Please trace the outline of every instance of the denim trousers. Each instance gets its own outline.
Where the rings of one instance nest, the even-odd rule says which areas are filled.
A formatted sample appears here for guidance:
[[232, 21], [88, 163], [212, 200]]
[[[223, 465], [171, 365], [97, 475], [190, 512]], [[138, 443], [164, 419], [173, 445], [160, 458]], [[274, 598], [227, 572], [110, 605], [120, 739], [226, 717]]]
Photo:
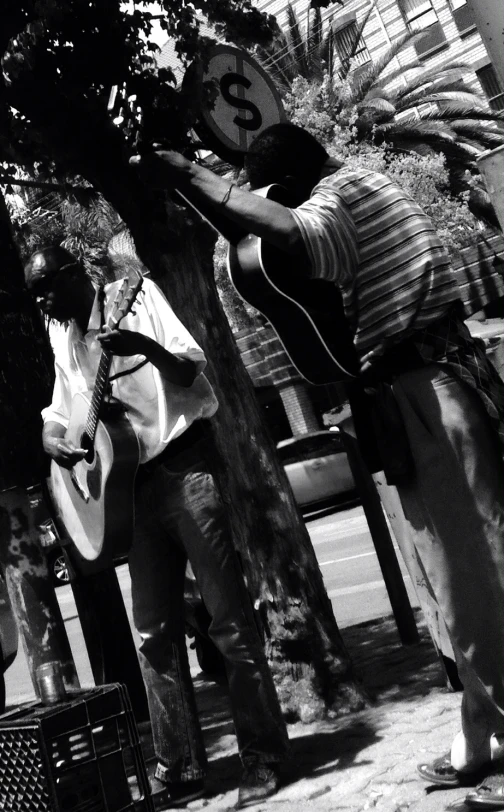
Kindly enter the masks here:
[[189, 559], [206, 607], [212, 619], [209, 634], [225, 660], [233, 719], [241, 759], [244, 767], [284, 761], [288, 750], [288, 738], [271, 674], [265, 656], [238, 558], [231, 541], [224, 509], [211, 476], [206, 469], [201, 453], [201, 442], [158, 465], [146, 475], [139, 473], [135, 499], [135, 539], [129, 556], [134, 624], [140, 636], [140, 661], [148, 698], [155, 752], [167, 781], [195, 780], [204, 777], [207, 762], [203, 739], [198, 717], [185, 640], [184, 591], [186, 564]]

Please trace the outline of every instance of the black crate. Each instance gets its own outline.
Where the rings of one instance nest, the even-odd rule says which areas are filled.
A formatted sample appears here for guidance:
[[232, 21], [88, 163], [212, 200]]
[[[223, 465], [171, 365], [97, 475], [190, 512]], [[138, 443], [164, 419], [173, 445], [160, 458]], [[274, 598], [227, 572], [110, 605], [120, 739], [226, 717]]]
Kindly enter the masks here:
[[126, 688], [118, 684], [110, 684], [89, 690], [70, 693], [66, 701], [53, 706], [44, 706], [36, 702], [11, 711], [0, 717], [0, 811], [5, 812], [155, 812], [135, 721]]

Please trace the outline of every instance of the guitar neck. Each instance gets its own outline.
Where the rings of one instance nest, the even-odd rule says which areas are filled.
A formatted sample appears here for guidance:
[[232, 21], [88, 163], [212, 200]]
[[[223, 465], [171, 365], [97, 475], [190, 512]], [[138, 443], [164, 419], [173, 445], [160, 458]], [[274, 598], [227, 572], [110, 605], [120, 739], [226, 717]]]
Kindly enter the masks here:
[[202, 217], [209, 225], [229, 242], [234, 245], [238, 244], [242, 238], [246, 236], [247, 232], [245, 230], [234, 223], [225, 215], [218, 211], [216, 207], [201, 199], [197, 192], [188, 191], [181, 192], [179, 189], [175, 189], [176, 195], [180, 198]]
[[96, 378], [86, 423], [85, 430], [89, 438], [93, 441], [95, 436], [101, 408], [106, 394], [112, 360], [112, 353], [103, 349], [100, 359]]

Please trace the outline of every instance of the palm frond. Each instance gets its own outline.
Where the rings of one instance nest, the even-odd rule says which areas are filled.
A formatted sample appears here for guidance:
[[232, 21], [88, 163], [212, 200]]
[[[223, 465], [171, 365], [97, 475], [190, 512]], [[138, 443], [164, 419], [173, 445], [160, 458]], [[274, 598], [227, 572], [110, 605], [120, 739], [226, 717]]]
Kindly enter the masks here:
[[358, 106], [359, 111], [368, 109], [375, 110], [393, 115], [396, 111], [394, 106], [386, 99], [378, 97], [374, 98], [370, 98], [366, 97]]
[[475, 126], [470, 122], [465, 122], [455, 121], [450, 124], [452, 128], [460, 140], [466, 138], [473, 142], [486, 148], [493, 148], [504, 144], [504, 133], [493, 131], [488, 128]]
[[321, 10], [318, 6], [317, 8], [313, 9], [313, 13], [308, 18], [307, 42], [309, 51], [311, 52], [321, 47], [323, 37], [323, 30]]
[[335, 67], [335, 35], [332, 26], [330, 26], [321, 43], [319, 50], [321, 60], [324, 62], [329, 80], [332, 85], [334, 79]]
[[313, 15], [309, 15], [306, 36], [306, 55], [310, 73], [310, 77], [316, 81], [322, 81], [324, 76], [324, 67], [321, 54], [321, 49], [323, 37], [323, 32], [321, 11], [318, 7], [313, 10]]
[[378, 77], [376, 81], [371, 86], [370, 90], [376, 87], [385, 88], [390, 84], [392, 84], [397, 78], [402, 77], [406, 73], [413, 70], [418, 70], [423, 68], [422, 63], [418, 60], [414, 60], [404, 65], [400, 65], [400, 67], [386, 74], [386, 76]]
[[383, 135], [387, 140], [391, 137], [401, 136], [410, 140], [416, 139], [420, 141], [425, 140], [429, 137], [435, 137], [441, 140], [455, 141], [455, 133], [445, 124], [441, 122], [423, 122], [418, 120], [413, 122], [396, 121], [383, 124], [377, 127], [377, 131]]
[[[472, 126], [476, 126], [476, 122], [500, 122], [504, 121], [504, 113], [499, 111], [482, 110], [469, 106], [447, 103], [443, 103], [442, 109], [435, 110], [431, 110], [427, 112], [420, 112], [420, 119], [425, 120], [467, 121]], [[487, 130], [489, 126], [485, 123], [481, 123], [481, 128]], [[504, 137], [504, 131], [501, 136]]]
[[290, 41], [293, 60], [297, 63], [301, 75], [306, 76], [308, 72], [308, 65], [306, 51], [306, 43], [303, 37], [300, 25], [295, 10], [289, 2], [286, 11], [287, 12], [288, 36]]
[[[406, 86], [398, 88], [395, 92], [395, 98], [399, 99], [431, 83], [443, 78], [448, 79], [451, 77], [454, 82], [460, 80], [460, 71], [463, 70], [467, 71], [471, 69], [466, 62], [462, 62], [453, 61], [443, 67], [427, 69], [424, 68], [418, 76], [409, 78]], [[386, 85], [390, 81], [388, 76], [384, 77]]]
[[462, 134], [455, 129], [457, 136], [457, 143], [464, 145], [472, 149], [474, 153], [475, 157], [481, 154], [485, 149], [489, 148], [489, 145], [485, 145], [482, 141], [473, 138]]
[[363, 37], [363, 33], [369, 19], [376, 6], [376, 0], [372, 0], [371, 4], [362, 21], [357, 27], [349, 55], [345, 61], [347, 63], [342, 66], [340, 73], [340, 78], [343, 82], [347, 77], [352, 67], [352, 63], [361, 43]]
[[433, 93], [425, 93], [420, 91], [403, 98], [399, 103], [395, 103], [396, 110], [398, 113], [403, 111], [420, 105], [435, 104], [439, 102], [447, 102], [464, 103], [471, 106], [476, 110], [485, 110], [485, 107], [476, 94], [465, 91], [446, 89], [441, 89], [437, 92]]
[[[389, 144], [395, 149], [403, 149], [425, 155], [428, 150], [445, 155], [448, 168], [457, 167], [462, 170], [469, 169], [473, 171], [476, 167], [474, 148], [459, 142], [455, 133], [433, 130], [417, 129], [403, 130], [405, 131], [390, 129], [382, 134], [381, 127], [376, 127], [376, 133], [382, 136], [384, 141]], [[390, 126], [384, 124], [384, 129]]]
[[403, 49], [419, 40], [423, 32], [413, 34], [408, 33], [400, 37], [382, 56], [369, 66], [359, 77], [351, 95], [350, 105], [358, 104], [365, 96], [368, 91], [375, 83], [391, 62]]

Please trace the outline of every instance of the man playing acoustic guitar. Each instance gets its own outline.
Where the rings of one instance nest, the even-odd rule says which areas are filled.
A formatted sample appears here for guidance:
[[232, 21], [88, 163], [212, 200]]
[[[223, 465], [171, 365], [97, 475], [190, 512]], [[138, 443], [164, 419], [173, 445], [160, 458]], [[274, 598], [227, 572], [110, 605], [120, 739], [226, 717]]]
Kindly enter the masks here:
[[183, 806], [203, 794], [206, 755], [197, 714], [185, 643], [184, 582], [187, 559], [191, 562], [203, 600], [212, 618], [209, 633], [225, 659], [233, 717], [245, 776], [239, 790], [238, 809], [272, 795], [279, 785], [278, 768], [288, 751], [287, 735], [275, 689], [258, 634], [240, 566], [228, 532], [224, 511], [211, 476], [202, 461], [204, 426], [218, 408], [214, 392], [203, 372], [206, 362], [202, 351], [175, 315], [158, 286], [144, 278], [142, 292], [118, 330], [102, 330], [117, 297], [120, 281], [97, 289], [75, 257], [59, 246], [36, 251], [25, 269], [26, 284], [51, 322], [50, 337], [54, 352], [56, 377], [51, 405], [44, 410], [43, 445], [49, 457], [65, 469], [73, 469], [87, 452], [65, 438], [74, 396], [93, 389], [103, 348], [113, 353], [111, 372], [112, 395], [122, 404], [139, 441], [140, 457], [135, 496], [135, 538], [129, 554], [134, 622], [141, 638], [140, 659], [148, 696], [155, 752], [159, 762], [152, 783], [156, 809]]
[[[259, 133], [244, 161], [252, 190], [276, 183], [288, 187], [302, 204], [292, 208], [244, 190], [174, 152], [163, 150], [130, 159], [147, 183], [177, 189], [186, 199], [226, 215], [230, 222], [293, 256], [306, 258], [307, 277], [332, 281], [341, 291], [344, 309], [359, 359], [361, 392], [355, 400], [354, 419], [363, 414], [359, 435], [372, 423], [376, 429], [364, 449], [377, 470], [384, 469], [389, 483], [396, 485], [422, 561], [450, 633], [463, 686], [462, 726], [446, 755], [417, 768], [425, 780], [450, 787], [475, 784], [504, 753], [504, 476], [502, 456], [504, 389], [481, 344], [471, 337], [458, 311], [459, 295], [447, 253], [427, 216], [407, 193], [380, 173], [336, 167], [320, 144], [308, 132], [289, 124], [277, 124]], [[492, 808], [504, 809], [503, 780], [492, 790], [487, 783], [468, 795], [468, 804], [492, 803]]]

